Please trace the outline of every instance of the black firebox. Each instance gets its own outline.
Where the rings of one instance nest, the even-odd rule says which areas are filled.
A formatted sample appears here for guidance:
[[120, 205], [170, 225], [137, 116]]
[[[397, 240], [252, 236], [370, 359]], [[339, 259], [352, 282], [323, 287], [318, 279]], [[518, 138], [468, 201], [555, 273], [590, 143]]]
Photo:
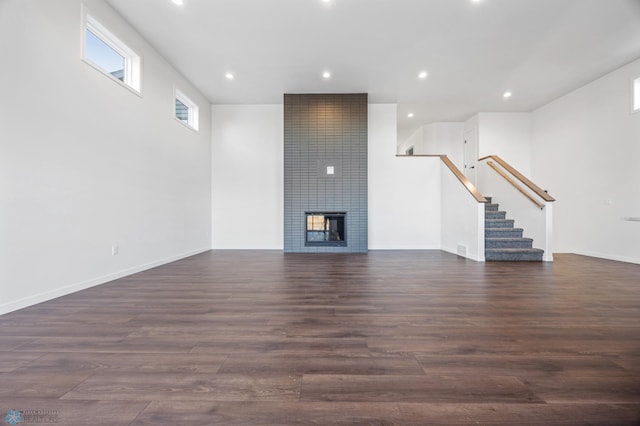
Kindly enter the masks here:
[[346, 233], [346, 212], [306, 212], [305, 225], [305, 246], [347, 246]]

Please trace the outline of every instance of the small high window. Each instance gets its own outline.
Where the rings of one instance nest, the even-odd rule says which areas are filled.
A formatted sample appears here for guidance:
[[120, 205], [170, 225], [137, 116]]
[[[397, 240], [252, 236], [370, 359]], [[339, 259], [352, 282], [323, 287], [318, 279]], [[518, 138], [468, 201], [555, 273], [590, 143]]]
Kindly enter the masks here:
[[176, 89], [175, 92], [175, 109], [174, 114], [176, 119], [182, 123], [198, 131], [199, 121], [199, 107], [180, 91]]
[[124, 84], [139, 93], [141, 89], [141, 59], [137, 54], [90, 15], [86, 14], [84, 19], [83, 38], [83, 60], [106, 75]]
[[633, 107], [633, 112], [639, 112], [640, 110], [640, 77], [636, 78], [633, 82], [633, 86], [632, 91], [633, 102], [632, 109]]

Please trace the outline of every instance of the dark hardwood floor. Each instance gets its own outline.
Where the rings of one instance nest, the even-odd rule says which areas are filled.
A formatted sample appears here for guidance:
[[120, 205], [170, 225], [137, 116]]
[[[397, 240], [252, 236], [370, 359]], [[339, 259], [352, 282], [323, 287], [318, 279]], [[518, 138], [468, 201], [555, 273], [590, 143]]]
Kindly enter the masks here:
[[478, 263], [437, 251], [376, 251], [361, 255], [309, 255], [264, 251], [212, 251], [0, 317], [0, 415], [11, 409], [23, 410], [25, 422], [45, 419], [66, 425], [369, 424], [631, 425], [640, 423], [640, 266], [572, 255], [557, 255], [555, 263]]

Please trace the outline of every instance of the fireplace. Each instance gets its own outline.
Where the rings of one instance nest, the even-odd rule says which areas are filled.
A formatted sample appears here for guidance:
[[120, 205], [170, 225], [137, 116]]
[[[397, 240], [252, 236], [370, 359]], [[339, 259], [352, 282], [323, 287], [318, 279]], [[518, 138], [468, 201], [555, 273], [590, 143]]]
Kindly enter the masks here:
[[284, 94], [284, 116], [283, 237], [284, 253], [366, 253], [368, 249], [368, 104], [367, 94]]
[[346, 235], [346, 212], [305, 212], [305, 246], [347, 246]]

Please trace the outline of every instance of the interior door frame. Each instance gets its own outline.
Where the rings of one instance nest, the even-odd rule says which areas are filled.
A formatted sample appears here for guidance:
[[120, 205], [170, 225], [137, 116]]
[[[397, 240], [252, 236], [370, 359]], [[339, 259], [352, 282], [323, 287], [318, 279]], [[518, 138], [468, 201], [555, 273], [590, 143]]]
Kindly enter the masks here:
[[477, 174], [478, 152], [478, 128], [475, 126], [465, 131], [463, 137], [463, 162], [464, 166], [463, 173], [473, 184], [477, 186]]

